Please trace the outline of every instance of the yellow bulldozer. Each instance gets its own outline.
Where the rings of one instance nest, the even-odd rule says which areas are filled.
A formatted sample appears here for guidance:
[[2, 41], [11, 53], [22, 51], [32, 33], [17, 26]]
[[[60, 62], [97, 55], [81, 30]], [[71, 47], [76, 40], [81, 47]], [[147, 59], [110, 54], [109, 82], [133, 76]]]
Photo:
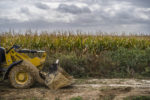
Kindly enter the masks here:
[[[6, 51], [5, 48], [0, 47], [0, 75], [3, 76], [3, 80], [9, 79], [9, 81], [13, 87], [18, 88], [28, 88], [34, 85], [35, 82], [37, 82], [41, 84], [45, 84], [47, 86], [51, 89], [57, 89], [71, 85], [73, 82], [73, 77], [71, 76], [66, 72], [59, 66], [59, 60], [58, 60], [49, 67], [47, 71], [43, 71], [45, 61], [46, 57], [46, 52], [44, 51], [32, 50], [24, 49], [20, 49], [20, 46], [16, 45], [13, 45], [11, 48]], [[31, 57], [28, 55], [32, 53], [37, 54], [37, 55], [39, 54], [42, 56]]]

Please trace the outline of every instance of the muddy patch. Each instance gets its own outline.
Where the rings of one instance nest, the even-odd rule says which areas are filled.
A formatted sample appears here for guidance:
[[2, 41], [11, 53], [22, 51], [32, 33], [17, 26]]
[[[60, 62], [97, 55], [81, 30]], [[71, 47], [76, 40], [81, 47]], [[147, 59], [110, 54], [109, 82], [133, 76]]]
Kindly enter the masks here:
[[76, 100], [123, 100], [123, 98], [130, 96], [150, 96], [150, 80], [129, 79], [128, 79], [76, 79], [76, 84], [75, 84], [72, 86], [57, 90], [51, 90], [46, 87], [39, 84], [34, 85], [32, 88], [26, 89], [15, 89], [8, 84], [10, 83], [6, 81], [0, 83], [0, 100], [2, 99], [3, 100], [71, 100], [71, 98], [79, 98]]

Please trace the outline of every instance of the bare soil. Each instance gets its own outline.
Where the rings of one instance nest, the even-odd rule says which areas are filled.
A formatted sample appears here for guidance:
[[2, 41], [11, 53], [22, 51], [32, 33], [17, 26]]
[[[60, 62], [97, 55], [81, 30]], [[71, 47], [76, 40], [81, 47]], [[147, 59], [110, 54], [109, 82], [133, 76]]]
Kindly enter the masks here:
[[[75, 79], [75, 84], [71, 86], [63, 88], [64, 89], [55, 90], [51, 90], [45, 86], [38, 84], [36, 84], [32, 87], [28, 89], [16, 89], [10, 86], [9, 82], [8, 81], [2, 82], [0, 82], [0, 100], [70, 100], [71, 98], [75, 98], [79, 97], [83, 99], [80, 100], [123, 100], [123, 98], [130, 96], [150, 96], [150, 80], [134, 79]], [[77, 99], [72, 99], [75, 100]]]

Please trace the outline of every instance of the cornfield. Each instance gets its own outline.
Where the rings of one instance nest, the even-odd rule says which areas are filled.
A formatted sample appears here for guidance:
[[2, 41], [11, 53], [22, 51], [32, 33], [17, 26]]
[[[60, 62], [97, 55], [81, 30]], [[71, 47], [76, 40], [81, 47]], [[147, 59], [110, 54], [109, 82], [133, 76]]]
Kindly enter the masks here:
[[97, 54], [101, 52], [102, 51], [112, 50], [116, 50], [121, 47], [130, 49], [132, 48], [136, 48], [144, 50], [145, 49], [150, 47], [150, 38], [146, 36], [113, 36], [109, 35], [105, 36], [101, 35], [93, 35], [81, 34], [75, 35], [70, 33], [68, 34], [59, 33], [59, 34], [54, 33], [54, 34], [43, 33], [39, 35], [38, 34], [34, 34], [31, 32], [32, 33], [20, 34], [15, 34], [9, 33], [1, 34], [0, 37], [0, 45], [6, 48], [8, 48], [14, 44], [16, 44], [22, 46], [23, 48], [36, 49], [43, 49], [52, 52], [74, 52], [87, 53], [85, 52]]
[[134, 36], [136, 35], [128, 36], [106, 35], [95, 35], [81, 34], [65, 33], [61, 32], [49, 34], [46, 32], [39, 34], [30, 32], [25, 34], [18, 34], [9, 32], [7, 33], [0, 34], [0, 46], [4, 47], [8, 50], [12, 45], [16, 44], [19, 45], [23, 48], [40, 50], [45, 50], [47, 53], [47, 59], [45, 63], [46, 68], [57, 59], [60, 59], [60, 64], [67, 72], [76, 77], [103, 77], [107, 78], [114, 77], [148, 77], [150, 76], [150, 37], [148, 36]]

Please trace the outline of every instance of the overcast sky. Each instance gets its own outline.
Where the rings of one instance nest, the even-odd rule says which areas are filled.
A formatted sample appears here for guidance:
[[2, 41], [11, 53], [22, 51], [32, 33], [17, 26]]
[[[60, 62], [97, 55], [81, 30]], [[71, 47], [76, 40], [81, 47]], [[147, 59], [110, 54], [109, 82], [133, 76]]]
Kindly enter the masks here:
[[54, 30], [77, 30], [77, 29], [85, 31], [94, 31], [92, 30], [107, 32], [143, 32], [150, 33], [150, 0], [0, 0], [0, 32], [5, 31], [10, 29], [19, 30], [24, 30], [28, 29], [37, 30], [45, 30], [49, 31]]

